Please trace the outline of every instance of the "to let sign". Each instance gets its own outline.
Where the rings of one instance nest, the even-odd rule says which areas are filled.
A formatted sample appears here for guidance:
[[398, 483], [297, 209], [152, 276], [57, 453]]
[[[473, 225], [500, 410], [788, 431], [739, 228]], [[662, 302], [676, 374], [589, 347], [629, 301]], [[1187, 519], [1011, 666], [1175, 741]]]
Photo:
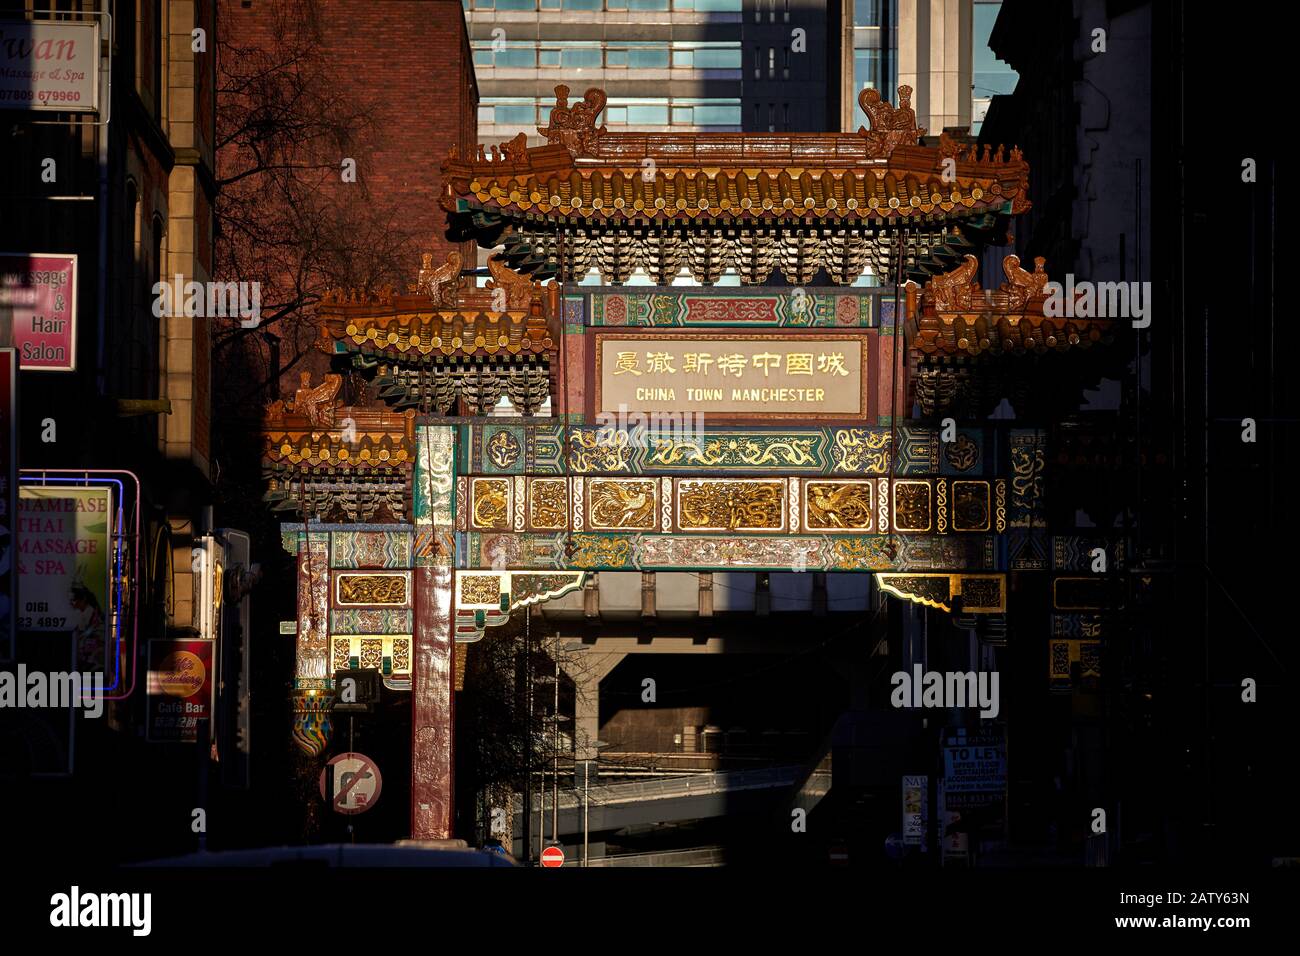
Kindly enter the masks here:
[[93, 22], [0, 21], [0, 109], [94, 112], [98, 108], [99, 25]]
[[0, 253], [0, 335], [11, 335], [11, 345], [17, 349], [20, 368], [25, 371], [75, 371], [77, 255], [73, 254], [17, 253]]
[[947, 738], [944, 752], [946, 808], [950, 810], [969, 808], [1001, 803], [1005, 796], [1006, 786], [1006, 758], [1004, 733], [999, 727], [972, 733], [959, 729]]

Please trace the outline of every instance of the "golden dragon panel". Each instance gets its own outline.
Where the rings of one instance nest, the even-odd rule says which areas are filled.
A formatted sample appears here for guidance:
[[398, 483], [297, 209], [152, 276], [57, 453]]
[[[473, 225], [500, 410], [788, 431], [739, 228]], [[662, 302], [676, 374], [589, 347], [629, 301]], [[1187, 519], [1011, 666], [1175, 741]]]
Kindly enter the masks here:
[[678, 526], [684, 530], [747, 531], [780, 531], [785, 529], [785, 503], [786, 483], [784, 479], [763, 480], [709, 479], [680, 479], [677, 484]]

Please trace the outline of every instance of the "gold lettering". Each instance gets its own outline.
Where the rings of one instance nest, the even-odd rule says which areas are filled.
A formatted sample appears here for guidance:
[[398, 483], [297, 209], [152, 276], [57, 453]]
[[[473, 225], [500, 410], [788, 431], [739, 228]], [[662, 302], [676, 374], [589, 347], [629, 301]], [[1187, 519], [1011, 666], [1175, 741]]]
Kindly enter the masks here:
[[669, 373], [676, 374], [676, 371], [671, 364], [674, 358], [670, 353], [664, 352], [648, 352], [646, 356], [650, 366], [647, 371], [651, 374]]
[[699, 374], [707, 376], [710, 367], [713, 363], [713, 359], [711, 353], [685, 353], [684, 358], [685, 362], [683, 372], [689, 374]]
[[717, 366], [722, 374], [733, 374], [737, 377], [741, 377], [744, 369], [748, 365], [749, 361], [748, 357], [739, 353], [733, 353], [731, 354], [719, 356], [717, 360]]
[[636, 352], [618, 352], [616, 367], [614, 373], [616, 375], [626, 373], [630, 373], [638, 376], [642, 374], [640, 370]]
[[818, 371], [841, 376], [848, 376], [849, 372], [844, 365], [844, 355], [840, 352], [833, 353], [821, 353], [818, 358]]
[[790, 353], [787, 357], [787, 361], [786, 370], [788, 375], [794, 375], [798, 374], [813, 375], [812, 365], [813, 353]]

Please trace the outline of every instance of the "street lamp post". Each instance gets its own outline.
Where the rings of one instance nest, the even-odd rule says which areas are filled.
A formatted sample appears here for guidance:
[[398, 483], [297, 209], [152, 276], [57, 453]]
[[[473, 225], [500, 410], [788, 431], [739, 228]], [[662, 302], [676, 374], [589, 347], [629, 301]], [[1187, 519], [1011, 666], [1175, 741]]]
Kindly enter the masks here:
[[[544, 757], [540, 767], [538, 838], [538, 852], [539, 858], [546, 845], [545, 836], [545, 800], [547, 789], [545, 777], [546, 764]], [[558, 806], [558, 721], [556, 721], [557, 731], [556, 753], [553, 757], [552, 765], [556, 791], [553, 799], [552, 842], [558, 842], [558, 819], [555, 811]], [[537, 683], [544, 684], [554, 682], [556, 685], [555, 696], [558, 703], [558, 679], [549, 675], [537, 677]], [[543, 742], [546, 738], [546, 729], [544, 724], [541, 732]]]
[[[554, 723], [553, 752], [553, 790], [552, 813], [552, 839], [555, 844], [559, 844], [558, 819], [558, 783], [559, 773], [558, 769], [560, 741], [559, 691], [560, 687], [558, 653], [554, 653], [554, 702], [552, 714]], [[559, 636], [557, 632], [556, 639], [557, 646]]]

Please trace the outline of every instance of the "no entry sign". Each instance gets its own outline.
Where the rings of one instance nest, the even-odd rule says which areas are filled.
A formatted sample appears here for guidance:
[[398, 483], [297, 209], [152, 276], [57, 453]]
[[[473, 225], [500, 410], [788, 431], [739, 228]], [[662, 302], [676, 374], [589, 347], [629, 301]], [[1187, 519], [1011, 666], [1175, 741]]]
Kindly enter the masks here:
[[545, 848], [541, 855], [541, 865], [548, 868], [561, 867], [564, 862], [564, 853], [561, 847], [555, 846]]
[[345, 814], [357, 814], [368, 810], [379, 798], [382, 787], [382, 777], [374, 761], [360, 753], [348, 752], [333, 757], [322, 771], [320, 778], [320, 790], [322, 798], [330, 802], [334, 811]]

